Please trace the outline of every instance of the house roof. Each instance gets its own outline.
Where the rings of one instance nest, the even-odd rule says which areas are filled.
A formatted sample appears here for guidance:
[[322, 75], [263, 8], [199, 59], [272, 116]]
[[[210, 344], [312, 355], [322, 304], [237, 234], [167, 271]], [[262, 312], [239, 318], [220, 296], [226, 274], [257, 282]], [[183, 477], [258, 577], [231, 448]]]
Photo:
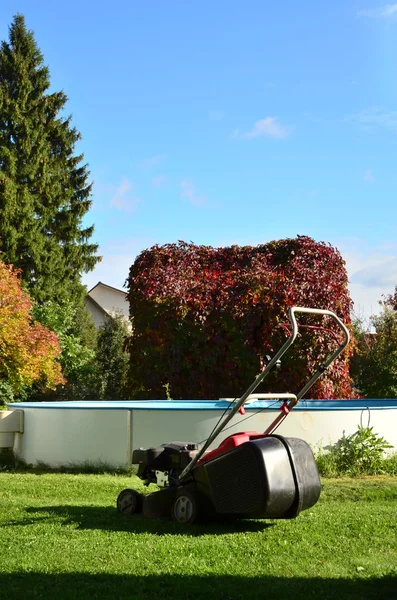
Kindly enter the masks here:
[[105, 284], [99, 281], [96, 285], [87, 292], [88, 295], [99, 286], [103, 286], [104, 287], [112, 290], [122, 294], [123, 294], [125, 297], [127, 293], [124, 291], [114, 287], [107, 284]]

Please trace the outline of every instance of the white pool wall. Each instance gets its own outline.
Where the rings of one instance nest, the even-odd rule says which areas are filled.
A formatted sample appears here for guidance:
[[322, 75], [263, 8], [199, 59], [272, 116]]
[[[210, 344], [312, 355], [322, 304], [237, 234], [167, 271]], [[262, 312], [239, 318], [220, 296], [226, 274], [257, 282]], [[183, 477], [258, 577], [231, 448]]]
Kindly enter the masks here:
[[105, 412], [98, 410], [49, 410], [33, 408], [24, 410], [25, 429], [23, 434], [15, 433], [14, 450], [20, 458], [30, 464], [35, 464], [41, 462], [53, 467], [87, 464], [105, 464], [116, 467], [131, 464], [131, 411], [125, 410], [110, 410]]
[[[14, 449], [21, 458], [30, 464], [42, 462], [54, 467], [87, 463], [96, 464], [102, 463], [113, 467], [124, 466], [131, 463], [132, 450], [140, 447], [146, 448], [173, 441], [202, 441], [206, 439], [222, 414], [227, 403], [212, 401], [119, 401], [111, 402], [23, 403], [10, 405], [10, 409], [24, 410], [24, 433], [15, 433]], [[374, 432], [382, 436], [397, 450], [397, 400], [385, 401], [304, 401], [294, 409], [277, 430], [279, 434], [289, 437], [298, 437], [305, 440], [316, 450], [338, 441], [342, 436], [354, 433], [359, 425], [373, 427]], [[264, 431], [279, 412], [267, 402], [256, 402], [246, 409], [246, 416], [237, 414], [211, 447], [215, 447], [228, 435], [241, 431]], [[261, 407], [265, 407], [262, 412], [255, 414]]]

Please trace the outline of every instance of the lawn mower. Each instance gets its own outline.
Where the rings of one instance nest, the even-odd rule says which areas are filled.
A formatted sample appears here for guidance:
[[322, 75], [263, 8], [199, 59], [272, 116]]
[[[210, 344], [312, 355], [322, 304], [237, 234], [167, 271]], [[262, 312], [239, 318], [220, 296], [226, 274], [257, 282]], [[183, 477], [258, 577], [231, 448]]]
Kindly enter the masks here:
[[[274, 432], [295, 406], [349, 343], [350, 336], [347, 328], [335, 314], [329, 310], [293, 307], [289, 311], [291, 332], [288, 339], [240, 398], [232, 401], [206, 441], [200, 444], [195, 442], [171, 442], [158, 447], [146, 449], [140, 448], [133, 451], [132, 463], [138, 465], [138, 477], [147, 485], [154, 483], [161, 489], [144, 495], [132, 489], [122, 490], [117, 499], [117, 510], [124, 515], [139, 513], [149, 517], [172, 518], [179, 523], [190, 524], [200, 520], [228, 518], [237, 519], [246, 518], [286, 519], [295, 518], [300, 512], [313, 506], [319, 499], [321, 487], [314, 455], [308, 444], [301, 439], [284, 437]], [[298, 333], [296, 312], [331, 317], [343, 334], [343, 340], [337, 339], [337, 348], [318, 368], [306, 385], [296, 394], [289, 393], [271, 394], [252, 394], [273, 368], [280, 365], [280, 360], [294, 342]], [[244, 415], [244, 403], [258, 399], [271, 399], [282, 402], [279, 414], [263, 433], [249, 431], [233, 434], [225, 438], [218, 447], [212, 450], [207, 449], [238, 412]]]

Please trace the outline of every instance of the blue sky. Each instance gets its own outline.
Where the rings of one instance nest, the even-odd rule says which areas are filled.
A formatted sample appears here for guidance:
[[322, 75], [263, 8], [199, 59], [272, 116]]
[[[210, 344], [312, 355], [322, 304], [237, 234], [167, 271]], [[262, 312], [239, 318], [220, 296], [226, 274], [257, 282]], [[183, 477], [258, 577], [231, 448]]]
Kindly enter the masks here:
[[93, 206], [85, 222], [95, 224], [95, 238], [104, 261], [83, 280], [91, 288], [98, 280], [122, 288], [136, 254], [151, 245], [183, 240], [208, 245], [253, 244], [304, 234], [338, 247], [347, 263], [351, 294], [361, 315], [377, 312], [380, 295], [392, 292], [397, 281], [397, 4], [371, 0], [287, 1], [276, 3], [263, 0], [138, 1], [132, 0], [51, 2], [43, 0], [12, 0], [0, 3], [0, 39], [7, 39], [9, 23], [16, 12], [24, 14], [49, 67], [53, 89], [63, 89], [69, 97], [67, 108], [83, 137], [79, 148], [85, 155], [94, 183]]

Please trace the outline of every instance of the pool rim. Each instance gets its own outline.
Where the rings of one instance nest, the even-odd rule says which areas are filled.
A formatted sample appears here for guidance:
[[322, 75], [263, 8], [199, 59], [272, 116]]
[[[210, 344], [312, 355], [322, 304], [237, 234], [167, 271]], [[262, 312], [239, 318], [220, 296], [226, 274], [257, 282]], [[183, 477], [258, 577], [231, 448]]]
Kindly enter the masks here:
[[[125, 400], [103, 401], [96, 400], [84, 401], [75, 401], [19, 402], [6, 404], [10, 410], [16, 409], [65, 410], [154, 410], [164, 411], [175, 410], [201, 411], [228, 410], [233, 406], [229, 400], [221, 399], [217, 400]], [[293, 411], [314, 411], [379, 410], [397, 410], [397, 399], [354, 399], [332, 400], [321, 400], [307, 399], [299, 402]], [[271, 400], [250, 401], [244, 407], [246, 411], [278, 410], [282, 402]]]

